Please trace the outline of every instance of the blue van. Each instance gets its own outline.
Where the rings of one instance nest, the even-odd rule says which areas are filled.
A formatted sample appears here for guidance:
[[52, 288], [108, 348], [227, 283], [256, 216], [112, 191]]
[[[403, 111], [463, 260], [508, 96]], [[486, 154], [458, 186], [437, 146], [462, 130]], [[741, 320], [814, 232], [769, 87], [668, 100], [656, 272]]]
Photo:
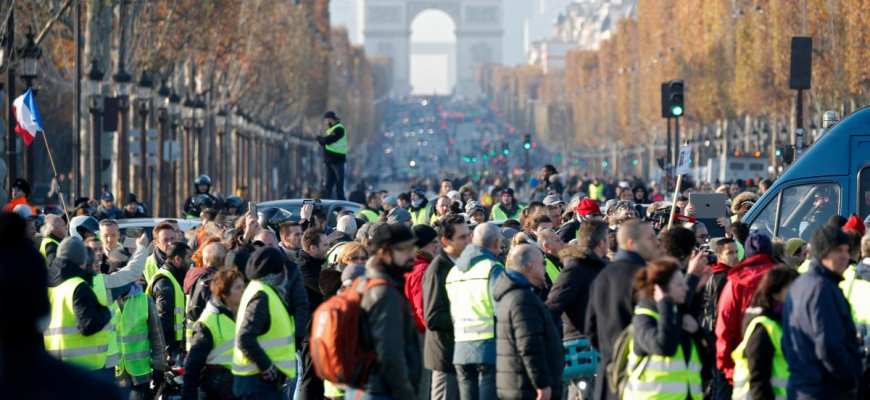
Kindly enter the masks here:
[[832, 127], [783, 173], [743, 218], [743, 222], [749, 223], [752, 231], [760, 231], [772, 237], [788, 238], [799, 237], [807, 241], [816, 227], [823, 225], [834, 215], [848, 216], [854, 213], [863, 219], [870, 215], [870, 108], [865, 108], [850, 115]]

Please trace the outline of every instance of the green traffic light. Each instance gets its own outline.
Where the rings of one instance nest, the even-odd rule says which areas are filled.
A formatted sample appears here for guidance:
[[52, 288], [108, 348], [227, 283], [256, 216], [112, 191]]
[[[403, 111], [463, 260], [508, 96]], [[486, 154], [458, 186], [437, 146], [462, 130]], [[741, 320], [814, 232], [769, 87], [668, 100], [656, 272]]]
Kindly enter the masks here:
[[561, 156], [557, 156], [556, 159], [557, 162], [561, 162], [562, 161], [562, 157]]
[[782, 155], [782, 150], [778, 148], [775, 151], [775, 156], [777, 156], [778, 157]]
[[684, 110], [683, 111], [683, 107], [678, 105], [676, 105], [671, 108], [671, 114], [676, 117], [678, 117], [682, 115]]
[[475, 157], [474, 157], [471, 159], [473, 163], [475, 163], [479, 160]]
[[482, 159], [484, 160], [488, 160], [488, 155], [484, 154], [483, 156], [482, 154]]
[[524, 148], [525, 150], [529, 150], [533, 147], [532, 146], [530, 142], [525, 142], [524, 144]]
[[638, 165], [638, 160], [634, 159], [632, 161], [632, 165], [636, 165], [634, 166]]
[[503, 154], [505, 155], [509, 155], [510, 151], [510, 150], [506, 148], [504, 149], [503, 150]]
[[603, 167], [606, 168], [609, 166], [609, 163], [606, 161], [605, 160], [602, 164]]

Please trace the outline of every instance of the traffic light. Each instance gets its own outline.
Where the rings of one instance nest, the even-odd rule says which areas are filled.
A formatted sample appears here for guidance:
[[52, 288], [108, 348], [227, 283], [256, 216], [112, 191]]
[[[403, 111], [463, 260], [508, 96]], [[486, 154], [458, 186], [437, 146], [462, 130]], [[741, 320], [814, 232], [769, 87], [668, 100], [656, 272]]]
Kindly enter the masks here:
[[502, 153], [506, 156], [510, 154], [510, 151], [508, 143], [504, 143]]
[[639, 165], [637, 164], [639, 163], [637, 159], [633, 159], [632, 162], [631, 162], [633, 166]]
[[532, 147], [531, 139], [530, 134], [525, 134], [524, 137], [524, 142], [523, 146], [525, 150], [530, 150]]
[[669, 82], [668, 87], [668, 109], [670, 112], [670, 117], [674, 117], [676, 118], [681, 117], [684, 113], [684, 80], [674, 80]]
[[604, 168], [608, 168], [609, 167], [609, 163], [606, 161], [605, 160], [602, 164], [602, 165]]
[[777, 147], [775, 151], [775, 156], [778, 157], [782, 156], [782, 148]]

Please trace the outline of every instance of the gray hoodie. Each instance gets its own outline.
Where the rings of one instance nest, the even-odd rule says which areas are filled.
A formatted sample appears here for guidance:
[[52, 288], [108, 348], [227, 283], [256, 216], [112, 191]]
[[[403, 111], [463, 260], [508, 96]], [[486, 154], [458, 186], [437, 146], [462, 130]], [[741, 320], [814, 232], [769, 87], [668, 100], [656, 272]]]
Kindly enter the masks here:
[[[496, 359], [496, 341], [494, 338], [486, 340], [465, 342], [456, 342], [454, 350], [453, 361], [454, 365], [480, 364], [495, 365]], [[476, 245], [469, 244], [456, 262], [455, 268], [462, 272], [470, 270], [473, 266], [481, 261], [488, 259], [495, 261], [497, 265], [493, 267], [490, 273], [488, 283], [491, 299], [493, 306], [493, 318], [497, 313], [498, 304], [494, 294], [497, 278], [504, 272], [504, 268], [498, 258], [489, 251]]]

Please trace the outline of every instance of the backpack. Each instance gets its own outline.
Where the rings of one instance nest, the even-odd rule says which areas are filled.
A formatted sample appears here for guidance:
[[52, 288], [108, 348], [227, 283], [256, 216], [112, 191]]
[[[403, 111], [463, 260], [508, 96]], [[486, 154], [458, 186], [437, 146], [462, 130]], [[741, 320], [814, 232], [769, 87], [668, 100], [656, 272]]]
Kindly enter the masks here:
[[363, 351], [360, 341], [360, 311], [363, 294], [374, 286], [391, 285], [386, 279], [371, 279], [361, 277], [354, 280], [350, 287], [324, 301], [315, 311], [312, 317], [311, 334], [309, 345], [314, 368], [317, 376], [338, 386], [357, 387], [365, 381], [369, 368], [375, 359], [376, 354], [373, 350]]
[[606, 374], [606, 381], [611, 393], [616, 393], [621, 398], [626, 384], [631, 373], [628, 369], [628, 361], [629, 355], [632, 350], [633, 338], [633, 325], [629, 324], [618, 336], [612, 351], [612, 356], [605, 368]]

